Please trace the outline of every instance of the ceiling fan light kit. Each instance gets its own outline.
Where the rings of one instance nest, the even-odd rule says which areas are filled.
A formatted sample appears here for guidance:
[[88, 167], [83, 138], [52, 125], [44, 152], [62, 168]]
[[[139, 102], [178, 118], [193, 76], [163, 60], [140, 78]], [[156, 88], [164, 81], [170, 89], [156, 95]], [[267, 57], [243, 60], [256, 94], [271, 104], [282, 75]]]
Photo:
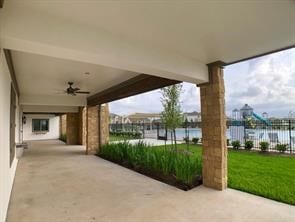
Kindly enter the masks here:
[[74, 82], [68, 82], [69, 87], [66, 89], [66, 93], [69, 95], [76, 96], [78, 94], [90, 94], [90, 92], [88, 91], [80, 91], [80, 88], [76, 87], [77, 88], [73, 88], [73, 86]]

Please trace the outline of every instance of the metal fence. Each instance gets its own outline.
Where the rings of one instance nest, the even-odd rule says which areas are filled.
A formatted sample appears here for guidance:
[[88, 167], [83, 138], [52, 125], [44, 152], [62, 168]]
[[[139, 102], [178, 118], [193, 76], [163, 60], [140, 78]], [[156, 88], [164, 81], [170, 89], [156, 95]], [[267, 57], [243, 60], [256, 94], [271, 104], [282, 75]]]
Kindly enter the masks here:
[[[227, 121], [226, 128], [226, 134], [228, 141], [228, 145], [230, 146], [232, 141], [239, 141], [242, 147], [244, 146], [246, 141], [253, 141], [254, 149], [259, 149], [260, 145], [260, 142], [269, 142], [269, 151], [276, 151], [277, 144], [286, 144], [287, 151], [291, 153], [295, 153], [295, 120], [278, 120], [268, 121], [267, 123], [256, 120], [247, 121], [247, 120], [232, 121]], [[167, 130], [164, 124], [160, 123], [131, 123], [129, 124], [110, 124], [110, 133], [120, 135], [120, 133], [124, 134], [129, 133], [130, 136], [137, 135], [137, 138], [150, 138], [162, 140], [171, 140], [171, 132]], [[201, 122], [185, 122], [181, 127], [176, 129], [176, 139], [183, 142], [186, 138], [191, 141], [194, 138], [199, 138], [201, 142], [202, 134], [201, 130], [202, 124]]]
[[266, 123], [256, 120], [248, 121], [244, 120], [242, 121], [228, 121], [227, 126], [227, 137], [229, 140], [229, 142], [237, 140], [240, 141], [241, 145], [244, 146], [247, 140], [253, 141], [254, 145], [254, 149], [259, 149], [260, 145], [260, 142], [268, 142], [270, 151], [276, 151], [277, 144], [286, 144], [287, 150], [291, 153], [295, 152], [295, 120], [277, 120], [269, 121]]

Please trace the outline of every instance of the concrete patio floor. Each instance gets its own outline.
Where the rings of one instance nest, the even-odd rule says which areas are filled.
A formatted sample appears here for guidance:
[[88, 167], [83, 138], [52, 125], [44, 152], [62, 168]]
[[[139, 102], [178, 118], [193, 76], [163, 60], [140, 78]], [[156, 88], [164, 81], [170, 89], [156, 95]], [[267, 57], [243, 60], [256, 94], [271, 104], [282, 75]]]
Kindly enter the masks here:
[[295, 207], [231, 189], [221, 192], [206, 188], [201, 186], [187, 192], [183, 191], [144, 176], [97, 157], [84, 155], [85, 146], [67, 146], [58, 141], [29, 142], [29, 149], [25, 151], [24, 155], [19, 161], [8, 214], [7, 222], [50, 222], [71, 221], [75, 222], [100, 221], [148, 222], [157, 221], [165, 222], [188, 221], [208, 222], [215, 221], [237, 222], [242, 221], [276, 222], [295, 221]]

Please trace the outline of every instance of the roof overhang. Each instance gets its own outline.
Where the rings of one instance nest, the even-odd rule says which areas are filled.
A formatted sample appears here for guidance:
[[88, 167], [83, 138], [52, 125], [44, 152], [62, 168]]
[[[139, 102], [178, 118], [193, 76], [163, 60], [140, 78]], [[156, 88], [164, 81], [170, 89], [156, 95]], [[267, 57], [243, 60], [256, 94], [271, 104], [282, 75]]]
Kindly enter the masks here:
[[92, 106], [98, 105], [110, 102], [131, 96], [132, 96], [153, 90], [165, 87], [171, 85], [181, 83], [180, 81], [168, 79], [165, 78], [152, 76], [144, 74], [142, 74], [121, 83], [117, 85], [111, 87], [92, 96], [87, 98], [87, 105]]
[[[96, 65], [133, 73], [135, 76], [143, 73], [149, 76], [148, 80], [137, 83], [132, 83], [129, 92], [123, 90], [120, 84], [133, 77], [120, 73], [121, 78], [113, 78], [119, 82], [113, 81], [109, 82], [101, 80], [104, 84], [89, 99], [65, 98], [46, 95], [43, 100], [41, 95], [37, 94], [29, 95], [20, 90], [21, 100], [25, 105], [60, 105], [65, 102], [69, 105], [98, 104], [132, 95], [167, 85], [171, 83], [184, 81], [199, 84], [208, 82], [209, 78], [207, 64], [220, 60], [229, 64], [295, 46], [295, 1], [279, 1], [223, 2], [199, 1], [193, 2], [174, 1], [169, 3], [145, 1], [137, 2], [117, 1], [71, 1], [38, 1], [28, 0], [24, 1], [10, 0], [5, 2], [0, 11], [0, 23], [1, 27], [0, 40], [0, 47], [15, 51], [58, 59], [63, 62], [72, 61], [86, 65]], [[148, 84], [143, 90], [136, 89], [138, 85], [144, 85]], [[32, 65], [32, 71], [36, 71], [36, 67]], [[16, 66], [16, 76], [20, 75]], [[16, 60], [14, 66], [19, 65]]]

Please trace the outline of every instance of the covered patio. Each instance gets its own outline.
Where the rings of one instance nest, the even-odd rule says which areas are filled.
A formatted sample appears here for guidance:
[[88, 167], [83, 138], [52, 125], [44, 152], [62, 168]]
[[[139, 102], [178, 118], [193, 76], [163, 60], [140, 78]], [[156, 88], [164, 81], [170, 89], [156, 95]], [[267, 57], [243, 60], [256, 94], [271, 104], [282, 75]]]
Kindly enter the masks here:
[[148, 222], [159, 221], [206, 221], [210, 222], [215, 221], [225, 222], [232, 221], [238, 222], [243, 221], [253, 221], [284, 222], [295, 221], [294, 206], [284, 204], [242, 192], [230, 189], [221, 192], [201, 186], [189, 191], [183, 191], [112, 163], [95, 156], [84, 156], [85, 146], [67, 146], [59, 141], [50, 140], [29, 143], [29, 149], [19, 162], [8, 214], [7, 222], [21, 222], [25, 221], [36, 222], [42, 221], [46, 222], [57, 221], [133, 221], [144, 221]]
[[[18, 169], [8, 217], [8, 221], [89, 221], [93, 220], [104, 221], [125, 220], [140, 221], [191, 221], [195, 219], [206, 221], [250, 220], [281, 221], [293, 219], [291, 213], [292, 207], [227, 189], [227, 157], [223, 68], [227, 65], [295, 46], [295, 5], [293, 1], [248, 2], [220, 3], [208, 1], [185, 2], [129, 1], [34, 1], [0, 0], [0, 115], [0, 169], [0, 222], [5, 221], [16, 169]], [[203, 186], [188, 192], [183, 192], [100, 159], [92, 155], [104, 144], [108, 142], [109, 102], [181, 82], [190, 82], [200, 88], [200, 99], [202, 119], [203, 164], [202, 171]], [[23, 143], [23, 126], [27, 120], [23, 117], [28, 113], [61, 115], [60, 131], [66, 134], [66, 145], [55, 142], [33, 142], [19, 163], [15, 155], [16, 146]], [[259, 210], [256, 205], [264, 206]]]

